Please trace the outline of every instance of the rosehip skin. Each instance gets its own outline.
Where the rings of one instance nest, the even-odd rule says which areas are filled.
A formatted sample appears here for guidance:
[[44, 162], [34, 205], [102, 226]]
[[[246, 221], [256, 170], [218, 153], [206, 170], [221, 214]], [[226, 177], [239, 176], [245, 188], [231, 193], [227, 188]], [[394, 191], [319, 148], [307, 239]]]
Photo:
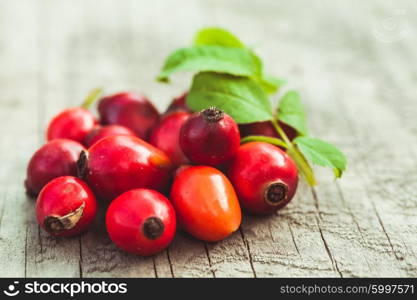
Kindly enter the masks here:
[[255, 214], [266, 214], [274, 212], [282, 208], [288, 204], [295, 194], [298, 182], [298, 174], [296, 165], [292, 159], [283, 151], [274, 145], [262, 142], [251, 142], [242, 145], [233, 159], [229, 167], [228, 175], [235, 188], [241, 204], [244, 209], [249, 212]]
[[[242, 138], [247, 136], [256, 135], [265, 136], [269, 137], [280, 138], [280, 137], [273, 125], [271, 121], [266, 121], [262, 122], [258, 122], [246, 124], [239, 124], [239, 128]], [[297, 135], [296, 130], [286, 124], [279, 121], [278, 123], [285, 133], [290, 140], [293, 140]]]
[[56, 178], [50, 182], [41, 190], [36, 203], [36, 214], [39, 225], [49, 233], [54, 236], [60, 236], [64, 237], [77, 235], [86, 230], [93, 222], [96, 216], [97, 210], [97, 205], [95, 197], [89, 187], [81, 180], [75, 177], [69, 176], [64, 176]]
[[30, 161], [27, 168], [27, 176], [25, 182], [25, 186], [29, 195], [37, 195], [44, 186], [50, 181], [55, 178], [66, 175], [75, 176], [77, 175], [77, 167], [76, 163], [80, 154], [85, 148], [80, 143], [66, 139], [56, 139], [47, 143], [35, 152]]
[[165, 153], [135, 136], [108, 136], [102, 139], [89, 148], [87, 152], [82, 152], [78, 162], [79, 176], [84, 179], [98, 196], [107, 201], [112, 200], [126, 191], [137, 188], [149, 188], [164, 191], [170, 179], [173, 168], [172, 163]]
[[96, 125], [97, 121], [93, 114], [87, 110], [81, 107], [77, 107], [64, 110], [53, 118], [49, 124], [47, 130], [47, 140], [60, 139], [64, 138], [73, 140], [78, 142], [83, 143], [86, 136]]
[[120, 135], [125, 135], [136, 136], [136, 134], [131, 130], [123, 126], [117, 125], [108, 125], [104, 126], [98, 125], [93, 130], [89, 132], [84, 141], [84, 144], [88, 147], [90, 147], [95, 143], [101, 139], [109, 136]]
[[147, 98], [139, 94], [129, 93], [120, 93], [114, 95], [102, 98], [98, 105], [98, 109], [100, 116], [101, 123], [105, 125], [116, 124], [124, 126], [130, 129], [136, 133], [136, 135], [145, 140], [147, 140], [151, 131], [157, 124], [160, 118], [159, 112]]
[[189, 161], [181, 149], [179, 143], [179, 139], [180, 131], [182, 126], [190, 116], [190, 114], [185, 112], [176, 111], [165, 117], [161, 121], [154, 129], [150, 137], [150, 144], [151, 144], [165, 152], [171, 160], [174, 165], [178, 167], [183, 164], [188, 164]]
[[241, 223], [241, 209], [234, 189], [232, 185], [225, 175], [218, 170], [208, 166], [187, 166], [178, 170], [171, 191], [171, 200], [177, 214], [177, 218], [183, 229], [198, 239], [209, 242], [219, 241], [227, 237], [238, 229]]
[[178, 111], [187, 112], [191, 113], [192, 112], [190, 108], [188, 107], [186, 103], [186, 99], [188, 92], [185, 92], [180, 96], [176, 98], [173, 99], [171, 103], [168, 107], [164, 114], [165, 115], [169, 115], [170, 113]]
[[147, 189], [135, 189], [124, 193], [115, 199], [110, 205], [106, 214], [106, 224], [107, 230], [112, 241], [119, 247], [128, 252], [144, 256], [153, 255], [163, 250], [170, 244], [174, 237], [176, 230], [176, 219], [175, 212], [169, 200], [164, 196], [156, 191]]
[[184, 124], [181, 129], [180, 136], [180, 144], [181, 148], [185, 154], [193, 163], [214, 166], [219, 165], [227, 161], [235, 154], [239, 147], [240, 141], [240, 135], [238, 127], [235, 121], [227, 114], [213, 107], [204, 110], [198, 113], [193, 114]]

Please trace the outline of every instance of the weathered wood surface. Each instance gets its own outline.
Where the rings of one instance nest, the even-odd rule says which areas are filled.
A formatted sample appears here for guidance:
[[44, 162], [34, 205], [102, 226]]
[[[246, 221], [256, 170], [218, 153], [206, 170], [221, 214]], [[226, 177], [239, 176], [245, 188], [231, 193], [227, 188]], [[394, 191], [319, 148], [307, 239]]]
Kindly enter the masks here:
[[[0, 0], [0, 276], [55, 277], [246, 277], [329, 276], [339, 277], [372, 276], [417, 276], [417, 93], [415, 87], [417, 83], [417, 6], [415, 1], [239, 1], [235, 0], [127, 1]], [[26, 198], [22, 185], [26, 164], [34, 150], [44, 142], [44, 127], [53, 114], [66, 106], [77, 105], [91, 88], [103, 85], [109, 93], [124, 89], [143, 91], [163, 110], [169, 100], [187, 87], [189, 76], [176, 76], [172, 86], [159, 85], [153, 80], [164, 58], [170, 50], [188, 43], [195, 30], [206, 25], [225, 26], [253, 45], [268, 63], [267, 70], [288, 80], [289, 86], [299, 90], [308, 109], [313, 134], [333, 142], [346, 152], [350, 163], [343, 179], [334, 183], [329, 172], [318, 170], [320, 185], [312, 189], [302, 183], [293, 202], [277, 214], [266, 218], [246, 217], [239, 231], [223, 242], [207, 244], [180, 233], [168, 250], [152, 258], [138, 258], [119, 251], [107, 238], [102, 215], [92, 230], [77, 239], [53, 239], [40, 230], [34, 218], [33, 200]]]

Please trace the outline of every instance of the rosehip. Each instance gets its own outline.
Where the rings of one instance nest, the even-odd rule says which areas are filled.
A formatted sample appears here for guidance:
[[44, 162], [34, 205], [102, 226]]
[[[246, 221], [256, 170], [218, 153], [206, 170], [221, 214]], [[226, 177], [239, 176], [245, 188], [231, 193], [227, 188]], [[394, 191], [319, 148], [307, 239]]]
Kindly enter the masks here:
[[[239, 128], [242, 138], [248, 136], [253, 135], [257, 135], [277, 138], [281, 138], [280, 137], [273, 125], [271, 121], [266, 121], [262, 122], [258, 122], [246, 124], [239, 124]], [[296, 130], [286, 124], [279, 121], [280, 126], [286, 134], [289, 139], [292, 140], [297, 136]]]
[[49, 141], [54, 139], [63, 138], [70, 139], [82, 143], [88, 133], [94, 128], [97, 123], [96, 119], [92, 113], [85, 109], [80, 107], [76, 107], [74, 108], [66, 109], [54, 117], [49, 124], [47, 131], [47, 140]]
[[84, 141], [84, 144], [88, 147], [92, 146], [94, 143], [101, 139], [105, 137], [117, 135], [127, 135], [136, 136], [136, 134], [131, 130], [123, 126], [117, 125], [109, 125], [103, 126], [99, 125], [89, 132]]
[[154, 129], [151, 134], [150, 139], [151, 144], [165, 152], [171, 160], [174, 165], [178, 166], [189, 163], [189, 161], [181, 149], [179, 142], [179, 137], [181, 128], [190, 115], [189, 113], [179, 111], [175, 111], [161, 120], [161, 121]]
[[171, 200], [176, 211], [178, 220], [183, 228], [190, 234], [199, 239], [210, 242], [222, 240], [238, 229], [241, 222], [241, 212], [238, 200], [233, 186], [223, 173], [214, 168], [206, 166], [192, 166], [183, 168], [178, 171], [173, 184], [171, 192]]
[[28, 193], [36, 196], [44, 186], [46, 184], [53, 179], [57, 177], [68, 175], [77, 176], [77, 167], [76, 163], [80, 154], [85, 148], [77, 142], [66, 139], [56, 139], [47, 143], [35, 152], [30, 161], [27, 168], [27, 176], [25, 181], [25, 185]]
[[145, 189], [136, 189], [124, 193], [115, 199], [110, 205], [106, 214], [106, 224], [107, 230], [112, 241], [119, 247], [131, 253], [142, 255], [151, 255], [161, 251], [170, 244], [175, 234], [176, 228], [176, 218], [174, 210], [168, 199], [161, 194], [153, 190]]
[[235, 154], [239, 147], [240, 141], [240, 136], [238, 127], [234, 120], [228, 115], [217, 108], [211, 107], [193, 115], [185, 122], [181, 129], [180, 136], [180, 144], [181, 148], [187, 157], [194, 163], [215, 166], [223, 163], [230, 159]]
[[101, 139], [86, 151], [81, 152], [80, 158], [78, 162], [79, 176], [87, 181], [89, 185], [98, 196], [106, 200], [112, 200], [126, 191], [136, 188], [150, 188], [162, 191], [166, 186], [170, 179], [172, 164], [167, 155], [160, 150], [138, 138], [133, 136], [122, 136], [112, 136]]
[[188, 92], [185, 92], [180, 96], [176, 98], [174, 98], [168, 107], [164, 114], [165, 115], [167, 115], [172, 112], [179, 111], [188, 112], [192, 112], [190, 108], [188, 107], [186, 103], [186, 99]]
[[97, 204], [94, 195], [87, 185], [81, 180], [75, 177], [69, 176], [65, 176], [56, 178], [50, 182], [41, 190], [36, 203], [36, 212], [39, 225], [49, 233], [55, 236], [72, 236], [80, 233], [84, 231], [91, 225], [95, 218], [97, 210]]
[[141, 95], [132, 93], [121, 93], [102, 98], [99, 103], [98, 108], [102, 124], [108, 125], [109, 124], [117, 124], [122, 125], [132, 130], [141, 138], [147, 140], [151, 131], [157, 124], [159, 120], [159, 113], [150, 101], [145, 97]]
[[241, 146], [229, 165], [228, 175], [234, 186], [238, 195], [241, 205], [249, 212], [256, 214], [264, 214], [273, 212], [283, 207], [288, 204], [295, 194], [298, 182], [298, 174], [296, 165], [292, 159], [283, 151], [274, 145], [262, 142], [251, 142]]

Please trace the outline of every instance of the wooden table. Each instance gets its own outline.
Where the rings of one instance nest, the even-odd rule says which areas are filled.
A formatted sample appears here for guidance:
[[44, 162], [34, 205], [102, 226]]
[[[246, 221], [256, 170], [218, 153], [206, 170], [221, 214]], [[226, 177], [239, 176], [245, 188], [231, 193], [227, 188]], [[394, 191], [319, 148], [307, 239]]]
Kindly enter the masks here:
[[[54, 277], [265, 277], [321, 276], [342, 277], [367, 276], [417, 276], [417, 39], [417, 6], [415, 1], [240, 1], [234, 0], [190, 1], [112, 1], [60, 0], [26, 1], [0, 0], [0, 264], [1, 276]], [[33, 152], [44, 142], [44, 130], [49, 118], [65, 107], [78, 105], [91, 88], [103, 85], [108, 93], [127, 89], [145, 92], [162, 111], [170, 100], [187, 88], [190, 78], [188, 74], [175, 76], [172, 85], [158, 84], [154, 79], [166, 55], [175, 48], [189, 44], [195, 31], [205, 25], [218, 25], [228, 28], [257, 50], [267, 63], [266, 68], [269, 72], [287, 79], [286, 89], [294, 88], [300, 91], [307, 108], [312, 135], [331, 141], [346, 152], [350, 164], [342, 180], [334, 182], [330, 171], [317, 169], [320, 185], [311, 189], [302, 183], [292, 204], [275, 215], [262, 218], [246, 217], [239, 231], [226, 240], [215, 244], [200, 242], [180, 232], [169, 249], [154, 257], [140, 258], [120, 252], [109, 240], [101, 217], [92, 230], [80, 237], [65, 239], [53, 239], [39, 229], [34, 216], [34, 202], [25, 196], [23, 185], [26, 165]]]

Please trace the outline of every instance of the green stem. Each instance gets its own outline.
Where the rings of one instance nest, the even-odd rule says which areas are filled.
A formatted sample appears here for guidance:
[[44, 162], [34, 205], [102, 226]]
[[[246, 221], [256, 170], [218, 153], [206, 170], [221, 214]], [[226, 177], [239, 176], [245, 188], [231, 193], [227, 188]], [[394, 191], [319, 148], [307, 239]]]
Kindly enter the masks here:
[[289, 145], [292, 145], [291, 141], [279, 125], [275, 118], [271, 121], [274, 127], [283, 140]]
[[317, 184], [316, 180], [314, 176], [314, 172], [302, 153], [294, 146], [291, 147], [293, 148], [288, 149], [287, 153], [293, 158], [298, 168], [305, 179], [310, 186], [313, 186]]
[[278, 146], [283, 147], [287, 149], [288, 147], [286, 143], [281, 140], [277, 138], [268, 137], [264, 136], [248, 136], [241, 139], [241, 143], [245, 143], [250, 142], [257, 141], [269, 143]]
[[317, 184], [314, 174], [313, 170], [304, 156], [299, 150], [291, 141], [279, 125], [277, 121], [273, 118], [272, 123], [274, 127], [278, 133], [287, 145], [287, 152], [294, 160], [300, 172], [311, 187]]
[[93, 90], [89, 93], [89, 94], [85, 99], [81, 106], [83, 108], [87, 109], [102, 95], [103, 91], [101, 88], [97, 88]]

